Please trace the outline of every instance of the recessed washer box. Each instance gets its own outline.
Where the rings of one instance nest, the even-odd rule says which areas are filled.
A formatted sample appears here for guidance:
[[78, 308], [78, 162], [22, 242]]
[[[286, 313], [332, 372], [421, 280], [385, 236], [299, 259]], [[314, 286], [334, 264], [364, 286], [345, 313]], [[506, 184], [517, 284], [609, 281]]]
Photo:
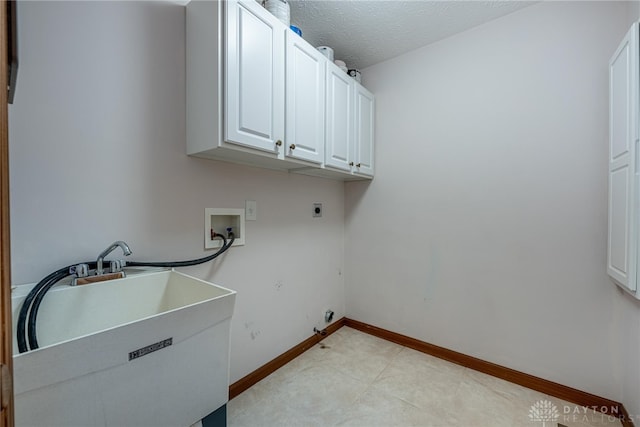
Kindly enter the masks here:
[[239, 246], [245, 244], [245, 209], [211, 208], [206, 208], [205, 212], [204, 231], [205, 249], [215, 249], [221, 247], [222, 240], [218, 238], [211, 239], [212, 230], [227, 237], [227, 228], [231, 227], [235, 236], [235, 240], [232, 246]]

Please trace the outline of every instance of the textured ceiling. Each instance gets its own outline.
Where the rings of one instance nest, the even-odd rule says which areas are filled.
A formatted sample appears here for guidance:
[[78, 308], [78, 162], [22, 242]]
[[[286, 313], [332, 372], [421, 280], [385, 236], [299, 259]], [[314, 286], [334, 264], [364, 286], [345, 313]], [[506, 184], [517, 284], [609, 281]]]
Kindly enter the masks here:
[[535, 3], [528, 1], [485, 1], [375, 0], [290, 0], [291, 16], [291, 24], [300, 27], [306, 40], [314, 46], [327, 45], [335, 50], [335, 59], [343, 59], [349, 68], [361, 69], [468, 29]]

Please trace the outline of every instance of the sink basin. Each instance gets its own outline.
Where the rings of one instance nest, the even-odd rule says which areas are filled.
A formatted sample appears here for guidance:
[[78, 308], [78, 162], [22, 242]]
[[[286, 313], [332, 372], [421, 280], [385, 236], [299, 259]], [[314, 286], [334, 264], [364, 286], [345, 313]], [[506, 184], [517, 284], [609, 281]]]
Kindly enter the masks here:
[[[61, 286], [52, 289], [43, 300], [38, 315], [38, 340], [41, 348], [26, 353], [14, 354], [14, 389], [17, 426], [83, 426], [189, 426], [225, 404], [228, 399], [229, 346], [230, 321], [235, 302], [235, 292], [175, 271], [164, 271], [134, 275], [121, 279], [73, 287]], [[25, 297], [19, 286], [12, 298], [14, 329], [20, 307]]]

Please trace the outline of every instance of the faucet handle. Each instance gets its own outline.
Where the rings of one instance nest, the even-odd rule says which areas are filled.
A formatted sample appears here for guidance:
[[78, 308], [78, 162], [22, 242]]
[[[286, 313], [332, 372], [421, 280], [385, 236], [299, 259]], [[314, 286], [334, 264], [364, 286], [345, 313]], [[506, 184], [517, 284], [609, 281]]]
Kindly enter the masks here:
[[78, 277], [85, 277], [89, 276], [89, 265], [85, 263], [82, 263], [71, 267], [69, 273], [71, 274], [75, 274], [77, 278]]
[[113, 260], [111, 261], [110, 262], [110, 272], [113, 273], [122, 271], [122, 268], [126, 265], [126, 261], [122, 260]]
[[70, 267], [69, 272], [70, 274], [75, 275], [75, 277], [70, 284], [72, 286], [76, 286], [77, 284], [77, 279], [80, 278], [84, 278], [89, 276], [89, 265], [85, 263], [83, 263]]

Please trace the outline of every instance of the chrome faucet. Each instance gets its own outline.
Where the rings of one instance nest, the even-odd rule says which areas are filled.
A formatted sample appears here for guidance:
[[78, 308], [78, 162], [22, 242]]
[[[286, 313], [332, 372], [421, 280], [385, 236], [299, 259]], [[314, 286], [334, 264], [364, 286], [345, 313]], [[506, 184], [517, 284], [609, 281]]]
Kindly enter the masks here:
[[103, 251], [99, 255], [97, 259], [96, 275], [100, 275], [104, 273], [103, 265], [103, 261], [106, 256], [118, 247], [121, 248], [125, 256], [129, 256], [132, 252], [127, 244], [123, 241], [116, 241]]

